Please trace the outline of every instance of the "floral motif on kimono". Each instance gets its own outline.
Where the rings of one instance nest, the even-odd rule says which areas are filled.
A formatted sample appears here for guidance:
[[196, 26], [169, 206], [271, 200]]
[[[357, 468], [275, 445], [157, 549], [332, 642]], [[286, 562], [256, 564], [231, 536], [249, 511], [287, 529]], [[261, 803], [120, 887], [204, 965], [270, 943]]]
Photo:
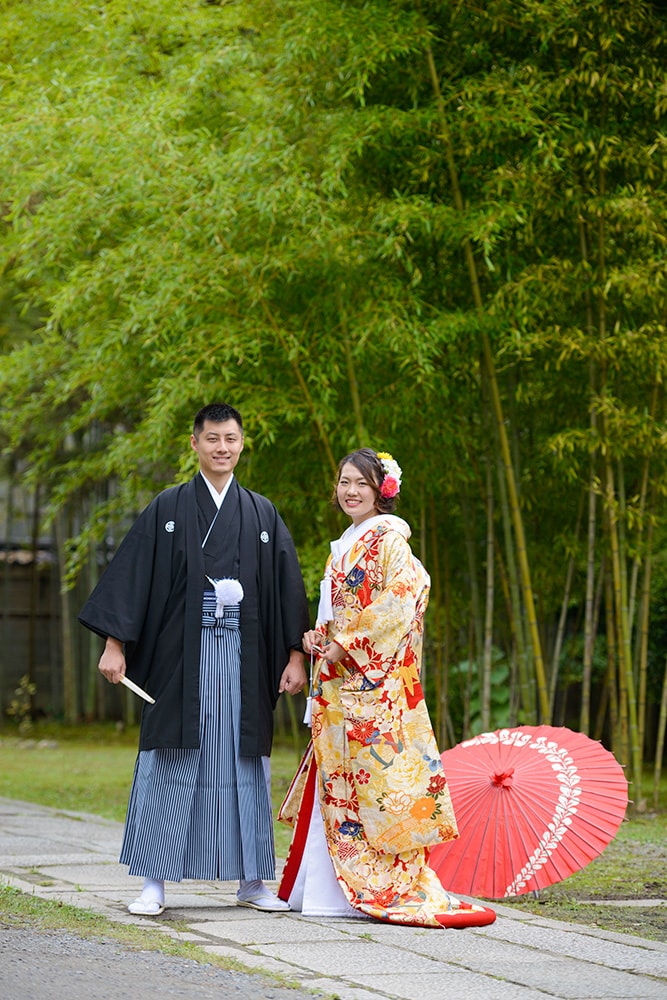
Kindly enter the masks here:
[[[304, 758], [303, 778], [309, 767], [316, 767], [325, 833], [338, 881], [353, 906], [381, 919], [435, 926], [435, 915], [456, 907], [459, 903], [448, 895], [427, 863], [428, 847], [459, 836], [447, 785], [420, 682], [424, 616], [429, 596], [429, 576], [408, 545], [409, 526], [393, 516], [369, 528], [339, 562], [327, 566], [332, 583], [333, 620], [326, 626], [327, 638], [345, 648], [346, 656], [336, 665], [319, 659], [314, 690], [312, 724], [312, 759]], [[296, 810], [289, 794], [279, 817], [289, 823]], [[300, 794], [298, 782], [294, 784], [291, 796]]]

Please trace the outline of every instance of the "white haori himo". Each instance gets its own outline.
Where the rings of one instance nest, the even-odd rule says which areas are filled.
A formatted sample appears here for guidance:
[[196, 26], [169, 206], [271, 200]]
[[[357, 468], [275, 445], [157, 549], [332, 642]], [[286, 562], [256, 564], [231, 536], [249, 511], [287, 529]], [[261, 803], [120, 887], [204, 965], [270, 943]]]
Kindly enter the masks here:
[[216, 599], [216, 604], [215, 615], [217, 619], [223, 617], [225, 606], [237, 606], [242, 602], [244, 595], [243, 589], [239, 580], [232, 578], [226, 578], [215, 580], [207, 576], [207, 579], [214, 588]]

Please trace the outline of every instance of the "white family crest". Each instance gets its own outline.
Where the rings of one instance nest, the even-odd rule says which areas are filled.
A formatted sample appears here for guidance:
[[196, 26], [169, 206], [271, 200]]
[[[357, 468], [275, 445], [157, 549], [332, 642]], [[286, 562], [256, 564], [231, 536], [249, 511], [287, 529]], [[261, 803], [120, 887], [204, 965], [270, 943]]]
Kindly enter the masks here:
[[170, 520], [165, 523], [164, 527], [165, 531], [169, 533], [173, 533], [175, 529], [175, 522], [172, 520]]
[[268, 532], [264, 530], [264, 531], [261, 532], [260, 537], [261, 541], [265, 544], [269, 542], [269, 536]]

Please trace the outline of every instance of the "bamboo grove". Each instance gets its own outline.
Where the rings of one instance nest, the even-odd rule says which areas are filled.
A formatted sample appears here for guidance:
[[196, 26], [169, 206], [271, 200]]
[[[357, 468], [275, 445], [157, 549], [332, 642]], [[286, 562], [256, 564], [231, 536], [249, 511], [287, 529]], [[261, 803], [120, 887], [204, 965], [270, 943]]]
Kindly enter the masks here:
[[118, 534], [150, 494], [194, 471], [187, 443], [192, 414], [203, 402], [224, 398], [241, 409], [248, 425], [241, 480], [274, 498], [294, 535], [313, 599], [329, 541], [342, 527], [328, 502], [337, 458], [361, 444], [392, 452], [405, 470], [401, 512], [413, 526], [413, 543], [432, 576], [425, 680], [442, 748], [483, 729], [525, 723], [568, 724], [605, 741], [627, 767], [637, 808], [649, 793], [641, 781], [646, 763], [661, 771], [667, 713], [666, 416], [665, 412], [667, 7], [664, 3], [550, 0], [307, 2], [67, 2], [0, 2], [2, 267], [2, 431], [8, 476], [39, 495], [45, 525], [53, 525], [61, 560], [65, 717], [94, 713], [90, 680], [95, 652], [75, 638], [76, 603], [100, 570], [100, 542]]

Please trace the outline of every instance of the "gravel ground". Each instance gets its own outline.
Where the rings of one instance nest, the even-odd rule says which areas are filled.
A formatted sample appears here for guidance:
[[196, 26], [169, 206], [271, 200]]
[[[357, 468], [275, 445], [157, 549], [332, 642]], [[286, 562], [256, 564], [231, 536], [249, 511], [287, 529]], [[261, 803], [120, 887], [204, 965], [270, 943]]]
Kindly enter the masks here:
[[273, 985], [261, 976], [219, 969], [190, 960], [163, 955], [157, 952], [127, 950], [114, 943], [84, 939], [66, 932], [49, 932], [22, 929], [0, 929], [0, 990], [3, 1000], [139, 1000], [157, 995], [162, 998], [177, 997], [181, 1000], [311, 1000], [320, 994]]

